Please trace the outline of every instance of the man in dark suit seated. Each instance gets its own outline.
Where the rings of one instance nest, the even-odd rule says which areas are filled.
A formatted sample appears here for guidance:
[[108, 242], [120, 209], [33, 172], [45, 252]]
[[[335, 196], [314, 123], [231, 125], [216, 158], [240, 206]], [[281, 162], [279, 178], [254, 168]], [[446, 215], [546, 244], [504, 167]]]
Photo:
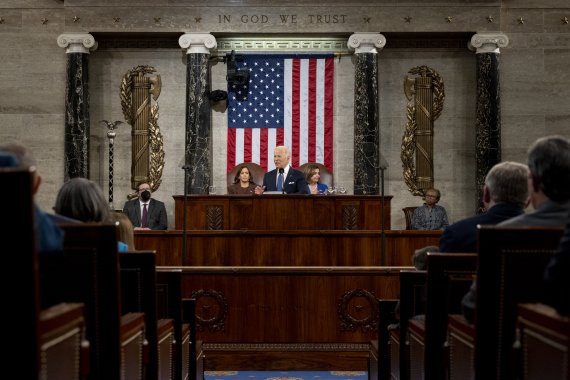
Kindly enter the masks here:
[[263, 194], [265, 191], [278, 192], [286, 194], [292, 194], [296, 193], [303, 194], [310, 194], [307, 182], [304, 174], [300, 171], [294, 169], [289, 165], [290, 159], [290, 153], [288, 148], [284, 146], [277, 146], [274, 150], [274, 157], [275, 169], [265, 173], [262, 187], [258, 186], [255, 190], [255, 194]]
[[149, 183], [143, 181], [138, 184], [137, 188], [138, 198], [126, 202], [123, 209], [123, 213], [127, 215], [133, 225], [135, 230], [166, 230], [168, 226], [166, 209], [164, 203], [155, 199], [151, 199], [151, 188]]

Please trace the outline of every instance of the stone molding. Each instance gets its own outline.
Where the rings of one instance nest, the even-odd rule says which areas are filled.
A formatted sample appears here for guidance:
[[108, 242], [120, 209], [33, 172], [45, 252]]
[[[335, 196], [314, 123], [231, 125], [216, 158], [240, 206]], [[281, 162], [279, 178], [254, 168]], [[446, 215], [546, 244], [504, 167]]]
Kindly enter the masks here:
[[92, 51], [97, 50], [97, 43], [92, 35], [88, 33], [66, 33], [58, 36], [57, 41], [59, 47], [66, 48], [66, 53], [84, 53], [88, 54]]
[[386, 38], [382, 34], [373, 32], [361, 32], [352, 34], [349, 38], [348, 43], [349, 48], [354, 49], [356, 54], [363, 53], [378, 53], [377, 49], [382, 49], [386, 44]]
[[473, 35], [470, 41], [468, 46], [471, 51], [475, 50], [476, 54], [489, 53], [500, 54], [500, 48], [507, 46], [509, 41], [507, 35], [500, 33], [478, 33]]
[[186, 54], [195, 54], [199, 53], [210, 54], [210, 49], [217, 49], [217, 43], [216, 39], [212, 34], [206, 33], [184, 33], [179, 39], [179, 44], [183, 49], [187, 49]]

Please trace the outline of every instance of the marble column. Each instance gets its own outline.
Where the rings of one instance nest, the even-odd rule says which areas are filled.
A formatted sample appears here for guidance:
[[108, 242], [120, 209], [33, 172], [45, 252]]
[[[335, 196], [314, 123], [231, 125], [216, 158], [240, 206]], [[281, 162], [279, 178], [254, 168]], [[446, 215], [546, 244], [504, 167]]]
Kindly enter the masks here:
[[213, 35], [205, 33], [185, 33], [179, 39], [179, 43], [182, 48], [187, 49], [186, 106], [185, 143], [185, 164], [186, 178], [185, 182], [187, 194], [207, 194], [212, 178], [212, 143], [211, 110], [209, 99], [209, 95], [211, 84], [211, 76], [209, 63], [210, 49], [217, 48], [217, 41]]
[[381, 188], [380, 177], [380, 171], [383, 166], [381, 162], [379, 120], [378, 70], [377, 51], [385, 46], [386, 40], [382, 34], [376, 33], [355, 33], [348, 39], [348, 47], [355, 50], [355, 69], [354, 106], [354, 194], [380, 194]]
[[66, 48], [67, 58], [66, 71], [67, 75], [66, 92], [66, 104], [64, 148], [64, 181], [77, 177], [89, 178], [89, 146], [90, 126], [89, 103], [89, 52], [97, 48], [95, 38], [89, 33], [67, 33], [60, 35], [57, 39], [58, 46]]
[[476, 171], [475, 175], [476, 181], [476, 209], [478, 213], [484, 212], [483, 197], [483, 189], [485, 177], [492, 166], [501, 161], [501, 135], [500, 102], [499, 67], [499, 48], [508, 46], [508, 36], [498, 33], [477, 33], [471, 38], [469, 49], [475, 50], [477, 58], [477, 69], [476, 78], [477, 86], [476, 123], [475, 127], [476, 133], [475, 149], [476, 161]]

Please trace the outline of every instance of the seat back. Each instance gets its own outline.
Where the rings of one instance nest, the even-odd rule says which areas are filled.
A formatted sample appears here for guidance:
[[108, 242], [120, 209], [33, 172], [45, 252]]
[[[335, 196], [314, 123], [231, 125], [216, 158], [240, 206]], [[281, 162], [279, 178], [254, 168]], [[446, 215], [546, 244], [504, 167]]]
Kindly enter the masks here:
[[404, 380], [410, 379], [410, 356], [408, 334], [408, 329], [409, 319], [416, 315], [425, 314], [425, 298], [426, 280], [427, 272], [422, 270], [400, 270], [400, 292], [399, 315], [399, 329], [389, 331], [391, 365], [390, 363], [391, 378], [398, 378]]
[[402, 210], [404, 213], [406, 225], [406, 230], [412, 230], [412, 220], [413, 214], [417, 206], [412, 206], [414, 207], [404, 207]]
[[448, 314], [461, 313], [461, 300], [463, 296], [469, 289], [476, 271], [477, 257], [476, 253], [439, 253], [429, 252], [427, 260], [428, 264], [426, 286], [426, 304], [425, 329], [423, 338], [424, 348], [424, 369], [426, 379], [444, 378], [446, 362], [446, 352], [444, 342], [446, 342]]
[[327, 185], [330, 189], [334, 184], [334, 180], [333, 175], [326, 166], [320, 163], [314, 162], [308, 162], [299, 166], [298, 170], [302, 171], [304, 173], [307, 166], [311, 165], [315, 165], [318, 166], [320, 173], [320, 182]]
[[3, 184], [0, 188], [0, 194], [4, 200], [3, 211], [6, 217], [0, 219], [0, 226], [3, 243], [1, 251], [3, 258], [3, 263], [8, 271], [17, 271], [16, 280], [4, 280], [6, 285], [11, 285], [16, 287], [11, 289], [5, 288], [3, 294], [6, 308], [18, 306], [17, 318], [8, 319], [13, 322], [7, 330], [9, 335], [3, 338], [10, 344], [10, 349], [5, 351], [8, 356], [4, 356], [5, 363], [16, 363], [26, 358], [28, 365], [18, 366], [18, 376], [22, 378], [39, 378], [40, 362], [40, 356], [38, 336], [39, 300], [39, 283], [35, 232], [34, 223], [34, 207], [32, 190], [33, 172], [25, 168], [0, 167], [0, 178]]
[[518, 315], [517, 326], [519, 333], [522, 358], [518, 373], [523, 373], [526, 380], [545, 379], [570, 379], [570, 323], [570, 317], [558, 314], [555, 309], [547, 305], [538, 303], [518, 304]]
[[152, 379], [157, 378], [159, 369], [159, 357], [157, 327], [158, 317], [157, 319], [156, 274], [156, 251], [136, 251], [119, 252], [120, 273], [121, 287], [121, 309], [122, 313], [132, 312], [135, 313], [144, 313], [145, 323], [146, 328], [145, 335], [148, 342], [147, 349], [147, 361], [145, 370], [147, 379]]
[[254, 183], [261, 186], [263, 183], [263, 178], [265, 173], [265, 169], [256, 163], [250, 162], [245, 162], [236, 165], [227, 175], [227, 187], [233, 184], [236, 175], [239, 169], [241, 170], [242, 165], [246, 165], [249, 170]]
[[92, 378], [119, 379], [121, 375], [121, 317], [119, 257], [117, 253], [117, 226], [110, 223], [81, 224], [61, 225], [65, 232], [64, 251], [61, 255], [48, 255], [41, 261], [46, 280], [42, 287], [42, 303], [47, 306], [62, 302], [77, 302], [85, 304], [85, 317], [87, 329], [87, 335], [90, 345], [90, 374]]
[[478, 226], [478, 244], [477, 292], [475, 318], [475, 373], [477, 379], [502, 379], [513, 378], [512, 367], [513, 360], [512, 345], [515, 339], [515, 328], [518, 303], [538, 302], [543, 291], [543, 276], [544, 270], [552, 254], [557, 247], [563, 232], [563, 228], [541, 227], [524, 227]]

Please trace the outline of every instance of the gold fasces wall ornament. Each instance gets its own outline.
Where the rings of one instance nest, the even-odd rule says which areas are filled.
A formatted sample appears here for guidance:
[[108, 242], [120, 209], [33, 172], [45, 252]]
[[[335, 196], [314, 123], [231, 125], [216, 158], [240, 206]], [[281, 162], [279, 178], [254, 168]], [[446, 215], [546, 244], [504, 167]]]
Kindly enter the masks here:
[[440, 115], [443, 108], [444, 96], [444, 84], [440, 75], [434, 70], [426, 66], [420, 66], [412, 68], [408, 73], [420, 76], [415, 78], [405, 77], [404, 82], [404, 92], [409, 102], [407, 106], [407, 123], [402, 140], [401, 153], [401, 158], [403, 166], [403, 176], [410, 192], [416, 196], [425, 194], [425, 190], [432, 187], [434, 182], [433, 173], [433, 123]]
[[128, 71], [122, 79], [120, 88], [121, 106], [126, 122], [131, 125], [132, 147], [131, 178], [131, 185], [135, 193], [127, 195], [129, 199], [136, 197], [136, 186], [141, 181], [147, 181], [153, 192], [159, 188], [164, 167], [165, 155], [163, 148], [163, 139], [158, 124], [159, 108], [157, 103], [151, 104], [152, 100], [157, 100], [161, 91], [161, 75], [151, 76], [145, 76], [157, 72], [152, 66], [139, 65]]

